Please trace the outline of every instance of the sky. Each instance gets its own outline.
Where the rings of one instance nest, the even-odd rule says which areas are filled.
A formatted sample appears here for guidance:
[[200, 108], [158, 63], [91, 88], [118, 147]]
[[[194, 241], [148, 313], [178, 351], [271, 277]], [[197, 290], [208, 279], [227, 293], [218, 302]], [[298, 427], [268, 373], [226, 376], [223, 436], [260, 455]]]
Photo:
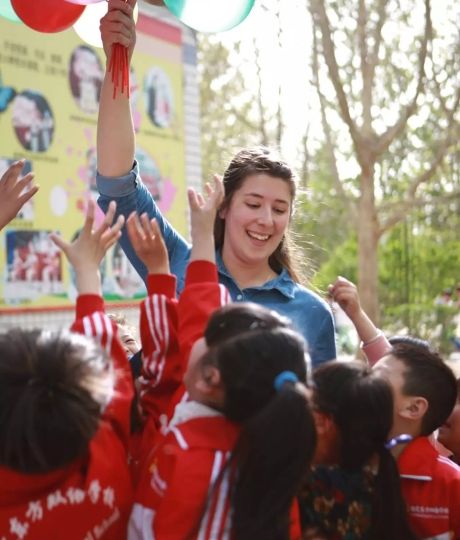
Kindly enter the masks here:
[[[249, 86], [256, 81], [253, 61], [250, 61], [255, 39], [263, 49], [264, 69], [270, 74], [269, 79], [264, 87], [266, 101], [275, 107], [278, 100], [278, 85], [281, 80], [281, 92], [286, 130], [285, 144], [282, 149], [285, 159], [295, 163], [297, 145], [310, 122], [310, 134], [314, 132], [321, 123], [318, 104], [315, 90], [312, 86], [308, 66], [310, 62], [309, 54], [312, 39], [310, 21], [307, 6], [309, 0], [256, 0], [254, 8], [243, 22], [230, 31], [214, 34], [214, 38], [231, 47], [237, 40], [242, 42], [242, 55], [235, 61], [244, 74]], [[442, 30], [458, 32], [458, 27], [446, 27], [446, 13], [454, 0], [433, 0], [432, 5], [432, 16], [433, 26]], [[261, 4], [272, 5], [280, 5], [283, 47], [281, 51], [277, 44], [276, 29], [272, 15], [263, 8]], [[346, 178], [357, 174], [357, 163], [352, 159], [342, 163], [340, 168]], [[420, 1], [420, 8], [412, 13], [414, 26], [422, 28], [424, 16], [423, 3]], [[460, 27], [460, 8], [457, 20]], [[386, 31], [392, 32], [392, 28], [389, 24]], [[340, 62], [340, 51], [337, 60]], [[413, 39], [409, 34], [408, 39]]]

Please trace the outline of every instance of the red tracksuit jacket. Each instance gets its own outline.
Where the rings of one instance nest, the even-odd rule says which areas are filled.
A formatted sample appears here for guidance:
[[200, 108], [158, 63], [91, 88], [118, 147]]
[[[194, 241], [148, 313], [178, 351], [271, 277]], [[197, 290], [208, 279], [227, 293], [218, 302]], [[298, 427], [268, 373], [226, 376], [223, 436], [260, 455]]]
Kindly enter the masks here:
[[[228, 302], [228, 292], [217, 280], [216, 265], [202, 261], [194, 261], [187, 268], [186, 285], [178, 303], [174, 298], [174, 282], [164, 276], [152, 276], [148, 282], [150, 296], [141, 308], [141, 335], [144, 354], [144, 374], [159, 390], [160, 402], [146, 381], [142, 401], [153, 416], [154, 430], [149, 431], [150, 437], [156, 429], [154, 440], [144, 446], [144, 450], [152, 449], [144, 462], [129, 525], [128, 540], [173, 540], [223, 540], [231, 538], [230, 488], [235, 469], [230, 466], [231, 453], [239, 437], [239, 427], [216, 411], [204, 405], [184, 399], [184, 386], [179, 385], [170, 404], [167, 403], [167, 392], [163, 392], [162, 385], [167, 385], [166, 374], [173, 375], [170, 390], [177, 384], [177, 376], [183, 376], [192, 344], [202, 335], [209, 316], [214, 310]], [[292, 539], [300, 536], [297, 507], [293, 505], [294, 524], [292, 528]]]
[[398, 466], [401, 478], [402, 493], [408, 508], [409, 521], [416, 535], [422, 540], [443, 540], [460, 539], [460, 468], [446, 457], [440, 455], [427, 437], [417, 437], [406, 446], [398, 459]]
[[196, 340], [201, 337], [210, 314], [219, 307], [228, 303], [231, 299], [225, 287], [217, 283], [217, 271], [215, 265], [206, 261], [195, 261], [188, 266], [186, 277], [186, 289], [182, 294], [179, 302], [175, 299], [176, 279], [174, 275], [149, 275], [147, 280], [148, 296], [141, 304], [140, 327], [143, 357], [140, 397], [141, 406], [146, 418], [142, 434], [132, 439], [131, 450], [133, 479], [136, 486], [139, 480], [139, 475], [152, 448], [153, 442], [160, 427], [167, 425], [174, 412], [176, 405], [187, 396], [182, 382], [191, 348]]
[[[239, 434], [239, 427], [215, 411], [202, 405], [184, 400], [185, 391], [182, 381], [191, 347], [202, 334], [210, 314], [216, 309], [229, 301], [228, 291], [218, 283], [216, 265], [203, 261], [194, 261], [187, 268], [186, 285], [178, 303], [174, 296], [175, 280], [170, 276], [148, 276], [149, 296], [141, 306], [141, 335], [143, 350], [143, 372], [142, 405], [149, 415], [150, 427], [143, 441], [144, 465], [136, 494], [136, 502], [131, 516], [128, 539], [144, 538], [172, 540], [226, 538], [229, 533], [229, 505], [228, 492], [231, 469], [228, 465], [231, 453]], [[177, 405], [181, 400], [176, 412], [182, 418], [165, 427]]]
[[180, 357], [177, 330], [177, 302], [175, 298], [175, 290], [176, 280], [174, 275], [149, 275], [147, 281], [148, 296], [141, 306], [140, 327], [142, 346], [142, 368], [139, 393], [141, 407], [145, 422], [141, 432], [132, 434], [130, 444], [130, 453], [131, 469], [134, 486], [138, 483], [143, 461], [149, 454], [156, 434], [162, 422], [165, 423], [164, 416], [175, 392], [182, 383], [183, 373], [183, 363]]
[[105, 316], [102, 298], [96, 295], [83, 295], [77, 299], [76, 318], [71, 330], [96, 338], [111, 356], [117, 373], [115, 392], [102, 417], [99, 429], [89, 445], [88, 454], [66, 467], [46, 474], [22, 474], [0, 466], [0, 540], [124, 540], [126, 536], [126, 526], [132, 503], [132, 486], [127, 463], [127, 450], [129, 438], [129, 413], [133, 393], [130, 369], [123, 349], [116, 335], [116, 326]]

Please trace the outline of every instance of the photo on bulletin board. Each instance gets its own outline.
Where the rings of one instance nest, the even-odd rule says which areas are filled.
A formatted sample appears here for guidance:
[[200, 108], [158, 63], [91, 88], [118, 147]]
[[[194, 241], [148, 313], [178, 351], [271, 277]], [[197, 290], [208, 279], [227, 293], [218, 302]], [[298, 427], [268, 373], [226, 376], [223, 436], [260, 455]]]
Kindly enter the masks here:
[[172, 87], [168, 75], [160, 68], [155, 66], [148, 70], [144, 83], [144, 89], [146, 105], [146, 111], [153, 124], [161, 128], [166, 128], [170, 126], [173, 113], [174, 101]]
[[6, 232], [6, 246], [7, 276], [4, 294], [6, 298], [13, 302], [32, 301], [42, 294], [63, 294], [62, 254], [49, 237], [50, 230], [15, 230]]
[[37, 152], [46, 152], [49, 148], [53, 139], [54, 129], [54, 119], [52, 110], [48, 101], [43, 95], [36, 91], [32, 90], [24, 90], [15, 96], [12, 107], [12, 125], [17, 138], [22, 147], [26, 150]]
[[89, 113], [97, 113], [104, 74], [102, 64], [97, 54], [89, 46], [81, 45], [74, 49], [71, 56], [69, 70], [69, 81], [72, 94], [76, 102], [82, 111]]

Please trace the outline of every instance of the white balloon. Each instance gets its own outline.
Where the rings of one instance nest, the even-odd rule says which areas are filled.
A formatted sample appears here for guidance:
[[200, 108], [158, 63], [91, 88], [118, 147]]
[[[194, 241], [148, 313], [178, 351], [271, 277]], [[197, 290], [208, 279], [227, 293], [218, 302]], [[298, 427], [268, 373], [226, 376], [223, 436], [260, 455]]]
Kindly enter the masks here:
[[249, 14], [253, 7], [255, 0], [164, 0], [166, 7], [178, 18], [186, 25], [200, 32], [214, 33], [228, 30], [240, 24]]
[[[100, 26], [100, 19], [108, 12], [108, 3], [104, 1], [101, 2], [87, 5], [85, 9], [80, 17], [73, 26], [74, 30], [81, 39], [91, 46], [102, 48], [103, 46], [100, 34], [99, 24]], [[138, 13], [138, 7], [136, 3], [134, 10], [134, 19], [137, 23]]]

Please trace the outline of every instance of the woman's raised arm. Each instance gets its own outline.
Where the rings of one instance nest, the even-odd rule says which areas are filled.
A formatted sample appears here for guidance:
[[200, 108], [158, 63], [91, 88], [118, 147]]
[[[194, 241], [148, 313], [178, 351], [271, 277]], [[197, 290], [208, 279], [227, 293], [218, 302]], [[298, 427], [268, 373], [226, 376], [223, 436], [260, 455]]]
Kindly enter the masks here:
[[133, 16], [133, 10], [136, 0], [109, 0], [109, 11], [101, 20], [101, 35], [107, 60], [106, 71], [102, 87], [100, 100], [97, 133], [97, 150], [98, 170], [101, 175], [111, 177], [126, 175], [132, 168], [135, 150], [135, 137], [129, 100], [126, 92], [122, 93], [118, 90], [115, 97], [112, 76], [108, 69], [114, 44], [118, 43], [128, 48], [128, 57], [130, 62], [136, 39], [135, 26]]

